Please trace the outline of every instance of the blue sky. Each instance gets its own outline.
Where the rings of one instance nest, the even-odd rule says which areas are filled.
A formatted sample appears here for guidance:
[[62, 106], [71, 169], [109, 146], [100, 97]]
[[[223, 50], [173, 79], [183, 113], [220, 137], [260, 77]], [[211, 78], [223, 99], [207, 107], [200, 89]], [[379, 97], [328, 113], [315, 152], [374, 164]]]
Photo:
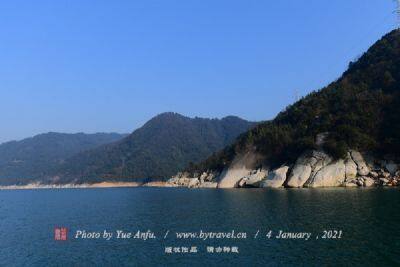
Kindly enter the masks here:
[[350, 61], [356, 58], [380, 37], [395, 27], [394, 2], [390, 0], [343, 0], [329, 1], [311, 0], [265, 1], [200, 0], [92, 1], [25, 1], [0, 1], [0, 142], [23, 138], [48, 131], [69, 132], [130, 132], [161, 112], [172, 111], [191, 116], [219, 118], [228, 115], [237, 115], [249, 120], [271, 119], [295, 99], [296, 93], [300, 96], [322, 87], [340, 76]]

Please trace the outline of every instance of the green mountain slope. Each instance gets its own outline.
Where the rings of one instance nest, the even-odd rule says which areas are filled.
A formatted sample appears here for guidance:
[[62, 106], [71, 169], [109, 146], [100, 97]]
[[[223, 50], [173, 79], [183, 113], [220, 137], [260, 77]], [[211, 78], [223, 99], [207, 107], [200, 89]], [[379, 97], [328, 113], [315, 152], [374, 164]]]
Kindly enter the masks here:
[[259, 152], [266, 163], [279, 165], [285, 162], [293, 162], [303, 151], [317, 147], [316, 136], [321, 133], [328, 133], [322, 148], [336, 158], [343, 157], [349, 148], [361, 151], [367, 151], [383, 156], [400, 157], [400, 30], [395, 30], [385, 36], [371, 47], [358, 61], [350, 64], [348, 69], [341, 78], [321, 90], [310, 94], [281, 112], [274, 120], [260, 124], [244, 134], [232, 145], [195, 166], [189, 169], [189, 171], [210, 169], [221, 170], [230, 163], [237, 154], [252, 150]]
[[75, 134], [51, 133], [46, 133], [19, 141], [8, 142], [0, 145], [0, 183], [3, 184], [21, 182], [42, 177], [52, 169], [61, 164], [68, 158], [76, 154], [85, 150], [91, 149], [104, 144], [114, 142], [124, 137], [125, 135], [110, 133], [85, 134], [81, 133]]
[[125, 180], [149, 178], [167, 178], [180, 169], [184, 168], [191, 162], [200, 161], [234, 141], [237, 136], [251, 128], [255, 124], [236, 117], [227, 117], [220, 120], [216, 119], [190, 118], [174, 113], [164, 113], [152, 119], [143, 126], [121, 141], [78, 154], [69, 159], [59, 170], [49, 178], [60, 183], [71, 182], [95, 182], [107, 180]]

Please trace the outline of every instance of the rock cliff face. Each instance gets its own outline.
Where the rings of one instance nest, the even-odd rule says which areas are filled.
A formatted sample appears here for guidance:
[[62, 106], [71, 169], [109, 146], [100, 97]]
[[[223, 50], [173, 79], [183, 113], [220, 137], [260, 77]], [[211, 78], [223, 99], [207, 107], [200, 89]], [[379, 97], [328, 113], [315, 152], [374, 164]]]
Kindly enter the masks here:
[[289, 167], [287, 166], [283, 166], [279, 168], [275, 170], [274, 170], [268, 175], [266, 179], [261, 181], [260, 186], [260, 187], [265, 188], [277, 188], [282, 187], [286, 180], [287, 174]]
[[342, 185], [342, 184], [345, 180], [345, 165], [343, 160], [339, 160], [337, 161], [332, 163], [320, 169], [314, 176], [309, 178], [307, 182], [303, 185], [306, 187], [333, 187]]
[[391, 160], [380, 160], [353, 150], [348, 152], [346, 158], [337, 160], [333, 160], [331, 157], [321, 150], [305, 152], [296, 162], [294, 165], [283, 165], [277, 168], [273, 169], [264, 166], [256, 168], [257, 156], [250, 154], [238, 156], [228, 168], [220, 173], [212, 172], [206, 172], [199, 174], [180, 173], [176, 176], [170, 179], [167, 183], [173, 186], [181, 186], [193, 188], [233, 188], [246, 187], [277, 188], [286, 187], [299, 188], [304, 187], [308, 188], [329, 187], [351, 187], [392, 186], [400, 185], [400, 165]]
[[329, 156], [322, 152], [317, 151], [313, 151], [310, 153], [306, 153], [299, 158], [296, 163], [292, 170], [287, 182], [287, 187], [302, 187], [308, 182], [310, 178], [314, 177], [319, 171], [320, 169], [329, 164], [333, 160]]
[[256, 159], [256, 155], [250, 152], [243, 155], [237, 156], [235, 160], [234, 160], [229, 168], [223, 171], [219, 177], [218, 188], [232, 188], [237, 186], [241, 180], [251, 172], [251, 168], [255, 163]]

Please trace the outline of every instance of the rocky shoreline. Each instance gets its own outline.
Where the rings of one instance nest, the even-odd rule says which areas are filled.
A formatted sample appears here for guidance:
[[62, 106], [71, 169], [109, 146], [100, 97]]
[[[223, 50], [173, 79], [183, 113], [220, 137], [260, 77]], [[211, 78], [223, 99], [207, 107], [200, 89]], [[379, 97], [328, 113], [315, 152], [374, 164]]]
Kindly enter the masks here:
[[366, 187], [389, 186], [400, 186], [400, 164], [392, 159], [376, 159], [372, 156], [355, 151], [348, 151], [346, 158], [335, 160], [322, 150], [315, 150], [304, 153], [294, 164], [284, 164], [275, 168], [271, 168], [266, 165], [259, 165], [259, 156], [251, 152], [243, 155], [239, 155], [235, 158], [230, 166], [221, 172], [211, 171], [190, 174], [186, 172], [180, 173], [166, 181], [128, 182], [107, 181], [93, 184], [48, 184], [34, 183], [23, 185], [0, 186], [0, 190], [41, 189], [84, 188], [142, 187], [176, 187], [199, 188], [310, 188], [333, 187]]
[[280, 167], [271, 169], [267, 166], [263, 166], [255, 168], [252, 166], [256, 157], [249, 152], [247, 154], [238, 156], [229, 167], [221, 172], [207, 171], [208, 172], [190, 174], [188, 173], [179, 173], [167, 181], [167, 186], [176, 186], [192, 188], [290, 188], [348, 187], [398, 186], [400, 186], [400, 165], [393, 160], [381, 160], [354, 150], [348, 152], [347, 157], [343, 159], [335, 160], [327, 154], [321, 150], [307, 151], [297, 160], [295, 164], [284, 164]]
[[87, 188], [111, 188], [134, 187], [167, 187], [172, 185], [168, 185], [164, 182], [150, 182], [146, 183], [128, 182], [120, 182], [108, 181], [104, 182], [89, 184], [72, 184], [74, 183], [66, 184], [50, 184], [32, 183], [24, 185], [14, 185], [0, 186], [0, 190], [20, 190], [41, 189], [64, 189]]

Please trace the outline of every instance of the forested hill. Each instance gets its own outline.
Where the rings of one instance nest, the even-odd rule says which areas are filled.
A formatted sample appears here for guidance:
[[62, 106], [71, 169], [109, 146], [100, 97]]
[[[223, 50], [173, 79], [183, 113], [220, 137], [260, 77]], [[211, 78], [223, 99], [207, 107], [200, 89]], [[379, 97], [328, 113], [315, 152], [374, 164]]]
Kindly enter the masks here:
[[376, 43], [363, 55], [355, 62], [350, 63], [347, 71], [337, 80], [325, 88], [310, 94], [281, 112], [274, 120], [260, 124], [243, 135], [232, 145], [188, 170], [196, 170], [216, 169], [220, 170], [230, 163], [236, 154], [247, 151], [254, 150], [260, 153], [266, 162], [277, 164], [293, 162], [302, 153], [306, 150], [317, 148], [316, 137], [319, 133], [327, 133], [327, 138], [322, 148], [336, 158], [343, 157], [349, 148], [370, 152], [383, 156], [400, 157], [400, 33], [398, 29], [386, 35]]
[[87, 134], [81, 133], [75, 134], [51, 133], [42, 134], [19, 141], [11, 141], [0, 145], [0, 184], [22, 182], [43, 176], [51, 169], [61, 164], [68, 158], [77, 153], [108, 143], [114, 142], [124, 137], [124, 135], [113, 133], [107, 133]]
[[216, 151], [233, 142], [239, 135], [256, 124], [232, 116], [221, 119], [190, 118], [174, 113], [163, 113], [153, 118], [143, 126], [121, 141], [81, 153], [72, 157], [56, 172], [52, 174], [51, 179], [60, 183], [73, 182], [97, 182], [107, 180], [128, 180], [146, 178], [167, 178], [179, 170], [187, 167], [190, 162], [196, 162], [206, 158]]

